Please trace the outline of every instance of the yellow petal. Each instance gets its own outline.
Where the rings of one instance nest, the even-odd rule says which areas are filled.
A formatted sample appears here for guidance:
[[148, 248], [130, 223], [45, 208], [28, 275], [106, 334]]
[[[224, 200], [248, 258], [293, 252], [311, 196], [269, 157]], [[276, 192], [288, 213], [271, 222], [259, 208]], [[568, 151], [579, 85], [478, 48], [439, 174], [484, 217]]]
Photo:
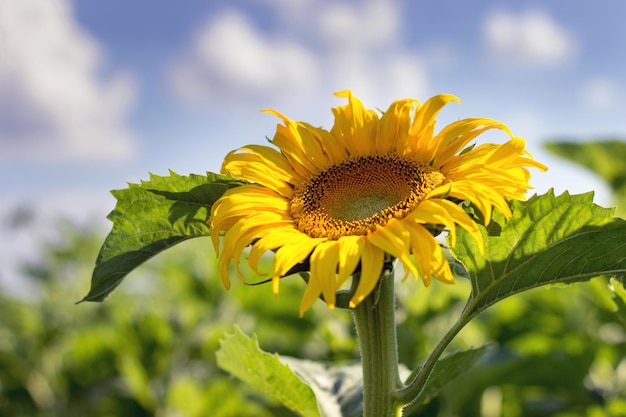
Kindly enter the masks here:
[[307, 238], [302, 238], [298, 241], [289, 245], [283, 245], [277, 250], [274, 261], [274, 270], [272, 278], [272, 289], [274, 294], [277, 295], [279, 290], [279, 279], [284, 276], [289, 270], [297, 264], [305, 260], [316, 246], [322, 243], [322, 239], [313, 239], [306, 237]]
[[241, 157], [246, 157], [248, 161], [255, 161], [263, 164], [275, 171], [277, 175], [286, 182], [293, 183], [299, 182], [303, 179], [297, 173], [282, 154], [271, 147], [258, 145], [248, 145], [230, 152], [225, 158], [222, 167], [222, 172], [229, 170], [229, 165], [236, 161], [241, 161]]
[[253, 155], [239, 155], [237, 159], [229, 162], [225, 167], [224, 172], [230, 173], [233, 177], [246, 180], [266, 187], [275, 191], [288, 198], [292, 196], [293, 192], [289, 182], [280, 176], [280, 171], [265, 164], [259, 161], [257, 157]]
[[407, 220], [411, 220], [421, 224], [443, 225], [449, 229], [452, 240], [452, 246], [455, 246], [456, 228], [455, 220], [448, 209], [449, 207], [444, 203], [450, 201], [443, 199], [430, 199], [422, 202], [420, 204], [414, 211], [407, 216]]
[[[455, 96], [448, 94], [439, 94], [429, 99], [419, 108], [415, 114], [413, 122], [409, 130], [409, 135], [413, 137], [417, 140], [416, 150], [420, 152], [420, 156], [424, 155], [424, 162], [430, 162], [439, 146], [439, 141], [434, 139], [432, 135], [435, 122], [435, 118], [442, 108], [451, 101], [455, 101], [460, 104], [460, 100]], [[424, 132], [430, 132], [427, 134]]]
[[375, 144], [378, 155], [384, 155], [392, 152], [396, 152], [400, 154], [408, 147], [408, 132], [411, 121], [411, 113], [414, 108], [419, 105], [419, 102], [413, 99], [396, 100], [383, 114], [380, 120], [376, 134]]
[[371, 155], [374, 148], [378, 118], [377, 114], [372, 110], [365, 109], [361, 101], [352, 95], [348, 89], [335, 94], [336, 96], [348, 98], [348, 105], [333, 108], [333, 112], [335, 116], [335, 122], [331, 130], [334, 135], [344, 141], [347, 148], [351, 155]]
[[302, 126], [306, 127], [309, 132], [320, 144], [329, 164], [344, 160], [349, 156], [345, 147], [341, 141], [337, 140], [337, 138], [329, 132], [323, 129], [314, 127], [309, 124], [301, 122]]
[[296, 172], [304, 178], [308, 177], [316, 171], [316, 167], [310, 163], [311, 159], [307, 156], [302, 143], [302, 139], [297, 131], [292, 122], [290, 127], [279, 125], [276, 128], [276, 132], [271, 142], [271, 143], [279, 148]]
[[336, 276], [339, 257], [339, 251], [340, 247], [338, 241], [327, 241], [317, 245], [311, 256], [310, 260], [311, 264], [310, 275], [319, 282], [325, 301], [330, 308], [334, 308], [335, 304], [336, 286]]
[[456, 96], [448, 94], [439, 94], [432, 97], [426, 101], [416, 114], [412, 128], [417, 130], [421, 126], [429, 125], [444, 106], [450, 102], [454, 101], [460, 104], [460, 100]]
[[449, 200], [433, 198], [422, 202], [407, 218], [421, 224], [445, 225], [450, 231], [451, 243], [452, 247], [456, 246], [456, 224], [460, 225], [469, 232], [479, 245], [482, 251], [483, 242], [479, 228], [472, 218], [460, 207]]
[[384, 263], [384, 251], [374, 245], [367, 240], [364, 241], [361, 262], [361, 271], [357, 288], [352, 298], [349, 303], [350, 308], [354, 308], [367, 296], [371, 293], [376, 286], [380, 278]]
[[288, 202], [279, 194], [274, 191], [254, 184], [244, 185], [226, 191], [222, 197], [213, 205], [212, 209], [211, 216], [208, 222], [211, 230], [211, 237], [216, 252], [219, 257], [219, 237], [220, 231], [227, 230], [231, 228], [242, 219], [248, 216], [256, 210], [267, 212], [272, 212], [281, 213], [281, 217], [286, 220], [289, 218], [288, 212]]
[[433, 236], [422, 226], [418, 224], [409, 224], [408, 229], [410, 232], [413, 254], [416, 258], [417, 264], [420, 270], [420, 275], [425, 286], [429, 286], [432, 276], [444, 282], [449, 283], [454, 282], [452, 274], [449, 265], [439, 244]]
[[285, 227], [271, 230], [252, 245], [248, 258], [248, 262], [251, 268], [256, 272], [258, 268], [257, 266], [261, 256], [268, 251], [273, 250], [282, 246], [287, 246], [299, 243], [304, 240], [308, 241], [310, 238], [292, 226], [293, 227]]
[[395, 257], [399, 259], [403, 264], [407, 273], [410, 271], [415, 277], [419, 276], [418, 271], [410, 257], [409, 233], [405, 228], [402, 221], [392, 219], [384, 226], [378, 226], [376, 231], [368, 235], [369, 242]]
[[339, 239], [340, 250], [338, 275], [337, 282], [337, 287], [340, 288], [347, 279], [352, 275], [360, 260], [363, 244], [363, 236], [346, 236]]
[[512, 135], [509, 129], [505, 124], [495, 120], [486, 118], [469, 118], [454, 122], [448, 125], [437, 135], [437, 140], [442, 144], [436, 155], [437, 162], [435, 166], [444, 167], [449, 159], [462, 150], [472, 140], [484, 132], [491, 129], [500, 129]]
[[299, 313], [301, 318], [306, 311], [311, 307], [321, 294], [321, 288], [318, 281], [317, 277], [312, 277], [309, 275], [307, 286], [303, 295], [302, 301], [301, 301]]
[[[287, 227], [293, 227], [293, 221], [290, 219], [285, 219], [284, 214], [272, 212], [271, 213], [263, 212], [259, 212], [235, 224], [226, 234], [223, 240], [224, 252], [224, 256], [228, 256], [228, 253], [232, 253], [232, 257], [235, 262], [236, 271], [241, 281], [245, 281], [238, 267], [239, 261], [244, 249], [254, 241], [263, 237], [270, 231], [280, 228]], [[230, 250], [227, 254], [226, 250]]]

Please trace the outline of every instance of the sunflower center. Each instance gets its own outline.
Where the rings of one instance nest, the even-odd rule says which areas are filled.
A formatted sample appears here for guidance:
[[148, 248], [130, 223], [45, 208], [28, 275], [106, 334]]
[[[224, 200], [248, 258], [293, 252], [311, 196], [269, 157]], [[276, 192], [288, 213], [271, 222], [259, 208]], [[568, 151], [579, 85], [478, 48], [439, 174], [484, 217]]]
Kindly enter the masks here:
[[350, 235], [364, 235], [376, 229], [376, 225], [384, 225], [392, 218], [403, 218], [432, 190], [441, 184], [444, 179], [443, 174], [424, 163], [394, 156], [363, 156], [330, 167], [295, 188], [293, 197], [290, 203], [290, 212], [299, 230], [313, 237], [324, 237], [335, 239]]

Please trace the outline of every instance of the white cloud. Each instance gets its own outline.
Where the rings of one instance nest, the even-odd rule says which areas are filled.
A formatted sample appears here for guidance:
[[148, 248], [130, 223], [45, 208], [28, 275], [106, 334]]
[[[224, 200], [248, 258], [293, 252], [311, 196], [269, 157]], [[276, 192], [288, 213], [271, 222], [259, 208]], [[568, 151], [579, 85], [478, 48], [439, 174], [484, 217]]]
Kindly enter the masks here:
[[416, 53], [402, 46], [399, 35], [405, 30], [400, 3], [377, 0], [371, 0], [360, 3], [330, 3], [319, 11], [317, 18], [313, 17], [310, 31], [323, 41], [319, 59], [323, 64], [324, 72], [329, 88], [336, 90], [350, 88], [360, 97], [369, 103], [382, 107], [399, 97], [414, 96], [420, 98], [425, 98], [427, 87], [427, 71], [422, 59]]
[[387, 47], [396, 40], [401, 27], [400, 12], [397, 5], [390, 2], [373, 0], [364, 2], [358, 5], [345, 3], [329, 3], [326, 7], [321, 8], [316, 21], [318, 34], [328, 40], [328, 46], [342, 49], [353, 48], [361, 49], [365, 48], [372, 49], [379, 47]]
[[616, 80], [606, 77], [598, 77], [588, 81], [583, 85], [582, 92], [582, 98], [585, 106], [594, 110], [606, 110], [616, 106], [620, 100], [620, 85]]
[[106, 80], [101, 79], [99, 72], [103, 70], [103, 58], [100, 46], [82, 30], [74, 19], [70, 3], [66, 0], [3, 0], [0, 4], [0, 144], [3, 150], [0, 154], [0, 160], [97, 161], [127, 159], [134, 150], [135, 140], [124, 121], [134, 96], [134, 83], [128, 74], [116, 74]]
[[524, 67], [546, 67], [564, 64], [568, 62], [576, 55], [577, 47], [573, 36], [542, 10], [532, 10], [518, 15], [505, 11], [494, 11], [487, 18], [484, 25], [484, 34], [489, 54], [498, 62]]
[[426, 88], [426, 70], [422, 59], [414, 52], [402, 46], [399, 37], [403, 30], [402, 11], [399, 3], [379, 0], [369, 0], [357, 3], [340, 3], [328, 0], [316, 2], [300, 1], [290, 5], [287, 12], [282, 0], [263, 0], [263, 4], [275, 8], [278, 22], [269, 34], [241, 11], [229, 10], [211, 18], [193, 39], [187, 53], [173, 65], [170, 77], [174, 90], [181, 99], [193, 102], [222, 104], [224, 96], [236, 96], [238, 100], [249, 98], [263, 98], [251, 104], [262, 106], [294, 101], [289, 99], [296, 96], [301, 103], [319, 99], [327, 103], [331, 92], [349, 88], [369, 103], [382, 107], [400, 96], [413, 96], [424, 97]]
[[193, 38], [190, 54], [176, 65], [172, 73], [173, 86], [184, 99], [201, 100], [216, 94], [221, 96], [228, 90], [239, 89], [251, 94], [266, 93], [278, 89], [287, 91], [316, 83], [318, 73], [316, 60], [310, 52], [297, 43], [281, 38], [271, 38], [258, 31], [243, 14], [233, 11], [227, 11], [215, 18], [209, 20], [202, 30]]

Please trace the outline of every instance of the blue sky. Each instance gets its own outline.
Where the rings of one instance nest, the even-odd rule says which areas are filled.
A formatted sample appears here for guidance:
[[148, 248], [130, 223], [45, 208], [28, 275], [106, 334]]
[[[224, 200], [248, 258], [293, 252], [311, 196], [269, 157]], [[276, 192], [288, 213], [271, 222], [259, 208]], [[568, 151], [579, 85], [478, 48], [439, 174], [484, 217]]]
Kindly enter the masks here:
[[[0, 283], [12, 274], [6, 261], [32, 256], [33, 242], [47, 234], [53, 219], [61, 213], [81, 220], [104, 217], [115, 205], [108, 191], [147, 178], [148, 171], [163, 175], [170, 168], [181, 174], [219, 171], [221, 159], [229, 150], [250, 143], [261, 143], [275, 131], [276, 118], [258, 112], [264, 108], [275, 108], [291, 118], [329, 127], [332, 122], [330, 108], [343, 103], [331, 93], [348, 87], [370, 107], [386, 108], [392, 100], [409, 96], [423, 100], [442, 91], [458, 95], [464, 104], [443, 109], [439, 125], [469, 116], [492, 117], [506, 122], [516, 134], [526, 138], [533, 156], [550, 166], [550, 172], [535, 175], [532, 182], [540, 193], [551, 187], [576, 193], [595, 190], [599, 204], [610, 204], [607, 189], [598, 179], [552, 157], [542, 149], [542, 142], [556, 138], [576, 139], [626, 137], [626, 25], [626, 2], [603, 0], [595, 2], [438, 1], [223, 0], [219, 1], [89, 0], [1, 0], [0, 9], [0, 216], [7, 217], [17, 206], [35, 209], [40, 231], [35, 233], [2, 228]], [[489, 136], [485, 140], [505, 140], [504, 136]]]

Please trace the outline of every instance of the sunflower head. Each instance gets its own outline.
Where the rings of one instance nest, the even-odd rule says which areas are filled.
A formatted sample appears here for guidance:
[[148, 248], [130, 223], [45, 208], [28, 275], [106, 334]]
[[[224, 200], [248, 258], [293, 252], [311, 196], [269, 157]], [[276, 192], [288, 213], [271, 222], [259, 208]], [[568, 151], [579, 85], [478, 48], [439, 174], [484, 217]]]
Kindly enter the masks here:
[[[376, 287], [387, 258], [394, 257], [403, 264], [405, 271], [429, 285], [432, 277], [447, 283], [453, 283], [451, 270], [442, 250], [434, 236], [444, 229], [449, 230], [453, 246], [456, 226], [464, 228], [482, 245], [482, 238], [476, 223], [458, 204], [465, 201], [472, 203], [482, 214], [485, 224], [489, 223], [494, 206], [507, 217], [511, 215], [507, 199], [522, 199], [529, 186], [529, 168], [547, 169], [525, 151], [525, 141], [513, 135], [505, 124], [488, 118], [467, 118], [451, 123], [435, 134], [435, 118], [444, 105], [458, 98], [441, 93], [422, 104], [414, 99], [397, 100], [383, 114], [367, 109], [348, 90], [335, 94], [347, 99], [347, 104], [333, 109], [335, 120], [330, 131], [292, 120], [273, 110], [266, 110], [282, 119], [269, 146], [251, 145], [229, 152], [224, 161], [222, 172], [247, 181], [246, 185], [229, 190], [214, 204], [210, 220], [213, 242], [218, 253], [222, 283], [228, 288], [230, 263], [234, 260], [236, 272], [243, 281], [238, 265], [244, 249], [251, 245], [248, 261], [255, 272], [261, 255], [268, 251], [275, 251], [271, 276], [273, 292], [278, 295], [280, 278], [293, 271], [298, 264], [307, 263], [310, 272], [300, 309], [302, 315], [321, 295], [330, 308], [335, 306], [337, 292], [355, 272], [359, 271], [357, 284], [349, 305], [353, 308]], [[505, 143], [468, 146], [479, 134], [490, 129], [499, 129], [509, 137]], [[223, 246], [220, 253], [219, 235], [224, 230]]]

